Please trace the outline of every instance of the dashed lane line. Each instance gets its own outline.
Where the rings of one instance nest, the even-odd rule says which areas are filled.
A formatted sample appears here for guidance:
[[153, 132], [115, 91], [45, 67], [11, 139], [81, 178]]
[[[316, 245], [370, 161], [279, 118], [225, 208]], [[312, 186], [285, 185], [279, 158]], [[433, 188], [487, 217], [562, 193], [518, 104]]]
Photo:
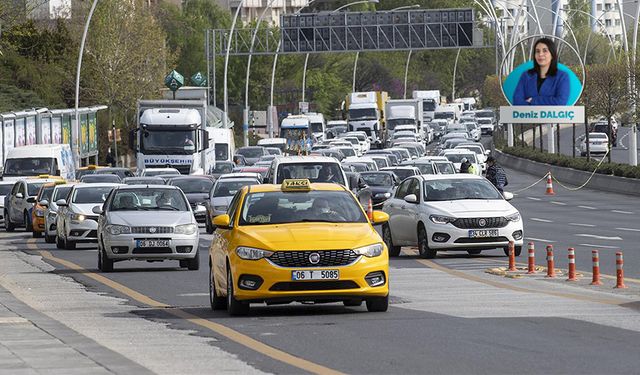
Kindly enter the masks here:
[[634, 212], [619, 210], [613, 210], [610, 212], [617, 213], [631, 215], [635, 214], [634, 213]]
[[537, 201], [541, 201], [541, 200], [540, 198], [532, 197], [526, 197], [527, 199]]
[[529, 237], [525, 238], [530, 241], [536, 241], [548, 243], [555, 243], [556, 241], [544, 239]]
[[[343, 374], [335, 370], [298, 357], [263, 343], [248, 336], [223, 325], [206, 319], [185, 311], [155, 300], [126, 286], [99, 274], [90, 271], [72, 262], [54, 256], [51, 252], [44, 250], [38, 251], [42, 257], [59, 264], [72, 270], [81, 271], [83, 275], [88, 277], [141, 303], [154, 308], [162, 308], [168, 313], [214, 332], [250, 349], [260, 353], [273, 359], [302, 370], [317, 374]], [[33, 250], [39, 250], [31, 238], [27, 242], [27, 246]]]
[[556, 205], [566, 206], [567, 204], [567, 203], [555, 201], [551, 201], [550, 203]]
[[570, 223], [568, 224], [572, 226], [589, 227], [595, 227], [597, 226], [593, 224], [579, 223]]
[[615, 228], [615, 229], [623, 231], [629, 231], [636, 232], [640, 232], [640, 229], [630, 228], [618, 227], [620, 228]]
[[595, 235], [591, 234], [574, 234], [575, 236], [580, 237], [592, 238], [600, 240], [609, 240], [622, 241], [623, 239], [621, 237], [617, 236], [610, 237], [606, 236]]
[[529, 220], [538, 222], [549, 223], [553, 223], [553, 221], [551, 220], [538, 218], [532, 217], [533, 218], [529, 218]]
[[588, 206], [580, 205], [576, 207], [586, 209], [592, 210], [596, 210], [597, 208], [590, 206]]
[[588, 244], [578, 244], [578, 246], [592, 247], [597, 248], [618, 249], [620, 249], [620, 247], [604, 245]]

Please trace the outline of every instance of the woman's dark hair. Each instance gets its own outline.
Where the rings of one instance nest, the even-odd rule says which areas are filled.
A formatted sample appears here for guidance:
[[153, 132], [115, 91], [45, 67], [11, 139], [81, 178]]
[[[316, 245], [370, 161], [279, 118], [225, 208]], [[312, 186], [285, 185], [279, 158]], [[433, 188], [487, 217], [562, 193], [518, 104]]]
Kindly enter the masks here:
[[546, 45], [552, 57], [552, 58], [547, 74], [550, 75], [555, 76], [558, 70], [557, 63], [558, 65], [558, 58], [557, 49], [555, 43], [552, 39], [544, 37], [544, 38], [539, 39], [535, 42], [534, 47], [532, 54], [532, 58], [534, 66], [533, 68], [529, 70], [530, 74], [536, 73], [540, 74], [540, 67], [535, 58], [535, 49], [537, 45], [542, 43]]

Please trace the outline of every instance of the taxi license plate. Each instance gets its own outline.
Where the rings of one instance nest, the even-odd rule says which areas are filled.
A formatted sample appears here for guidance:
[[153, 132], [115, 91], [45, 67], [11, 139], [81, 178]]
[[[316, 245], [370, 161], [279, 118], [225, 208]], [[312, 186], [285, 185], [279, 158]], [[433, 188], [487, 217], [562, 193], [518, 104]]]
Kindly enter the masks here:
[[308, 270], [310, 271], [304, 270], [297, 270], [292, 272], [292, 281], [311, 280], [339, 280], [339, 270]]
[[491, 229], [489, 230], [469, 230], [469, 238], [479, 238], [494, 237], [498, 237], [500, 232], [496, 229]]
[[151, 247], [169, 247], [170, 241], [171, 240], [137, 240], [136, 243], [136, 247], [142, 248]]

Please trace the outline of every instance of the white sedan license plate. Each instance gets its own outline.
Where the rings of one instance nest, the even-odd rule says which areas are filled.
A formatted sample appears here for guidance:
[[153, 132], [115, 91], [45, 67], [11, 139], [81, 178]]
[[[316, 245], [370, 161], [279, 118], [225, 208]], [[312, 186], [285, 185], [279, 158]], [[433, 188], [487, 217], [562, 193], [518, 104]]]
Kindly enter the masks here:
[[479, 238], [494, 237], [498, 237], [500, 232], [496, 229], [491, 229], [489, 230], [469, 230], [469, 238]]
[[292, 281], [311, 280], [339, 280], [339, 270], [308, 270], [310, 271], [304, 270], [297, 270], [292, 272]]
[[169, 247], [170, 240], [137, 240], [137, 247], [141, 248], [154, 247]]

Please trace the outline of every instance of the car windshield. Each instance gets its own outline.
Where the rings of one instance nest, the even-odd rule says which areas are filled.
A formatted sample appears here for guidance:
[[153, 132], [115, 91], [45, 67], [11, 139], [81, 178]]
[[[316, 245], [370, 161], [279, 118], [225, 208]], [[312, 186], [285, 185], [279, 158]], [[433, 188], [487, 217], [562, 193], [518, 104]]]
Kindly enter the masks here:
[[269, 147], [265, 149], [267, 151], [269, 155], [282, 155], [282, 151], [279, 148]]
[[355, 109], [353, 108], [349, 110], [349, 119], [352, 120], [360, 120], [373, 119], [377, 119], [377, 112], [375, 108], [367, 108]]
[[502, 200], [503, 198], [499, 191], [487, 180], [483, 179], [440, 179], [438, 180], [429, 180], [424, 182], [424, 197], [425, 201], [437, 201], [458, 200], [473, 199]]
[[323, 123], [321, 122], [312, 122], [310, 123], [311, 129], [311, 131], [315, 133], [319, 133], [323, 132]]
[[179, 187], [185, 194], [198, 193], [209, 193], [213, 185], [213, 181], [208, 178], [192, 178], [190, 179], [176, 179], [171, 181], [171, 185]]
[[308, 163], [302, 163], [280, 164], [277, 171], [277, 184], [281, 184], [284, 179], [308, 179], [312, 182], [323, 182], [336, 183], [345, 185], [345, 183], [342, 170], [337, 162], [335, 163], [310, 162]]
[[256, 180], [245, 179], [241, 180], [221, 180], [216, 183], [214, 189], [213, 193], [213, 197], [227, 197], [235, 195], [238, 190], [245, 186], [258, 184]]
[[99, 203], [105, 202], [106, 198], [113, 188], [114, 187], [109, 186], [107, 187], [93, 187], [77, 188], [73, 193], [72, 200], [71, 198], [72, 203], [80, 204]]
[[438, 170], [441, 174], [456, 174], [455, 169], [453, 165], [449, 162], [435, 162], [435, 164]]
[[357, 172], [363, 172], [368, 170], [368, 168], [366, 164], [362, 163], [351, 163], [345, 165], [351, 167], [351, 170]]
[[225, 143], [215, 143], [214, 148], [215, 146], [215, 158], [216, 162], [220, 161], [221, 160], [227, 160], [227, 159], [229, 152], [229, 145]]
[[589, 136], [590, 139], [606, 139], [608, 135], [604, 134], [590, 133]]
[[216, 164], [214, 168], [213, 173], [220, 174], [232, 173], [234, 166], [234, 164], [230, 162], [216, 162]]
[[310, 191], [306, 192], [279, 192], [249, 193], [245, 199], [239, 221], [239, 225], [261, 225], [309, 222], [354, 223], [364, 223], [368, 222], [361, 207], [351, 194], [345, 191]]
[[343, 148], [339, 148], [339, 151], [342, 152], [343, 155], [347, 157], [356, 156], [355, 150], [349, 147], [345, 147]]
[[396, 169], [391, 171], [395, 174], [397, 175], [400, 180], [403, 180], [408, 177], [415, 175], [414, 171], [409, 169]]
[[122, 179], [118, 176], [113, 174], [93, 174], [91, 175], [87, 175], [83, 176], [80, 180], [80, 182], [87, 183], [120, 183]]
[[43, 174], [55, 174], [56, 170], [53, 170], [55, 159], [51, 158], [18, 158], [14, 159], [7, 159], [5, 163], [3, 176], [31, 176]]
[[75, 175], [76, 175], [76, 179], [80, 179], [83, 176], [96, 173], [96, 169], [90, 169], [86, 168], [88, 169], [80, 169], [76, 170]]
[[43, 183], [28, 183], [27, 186], [27, 195], [30, 196], [36, 196], [41, 187], [45, 184]]
[[447, 159], [453, 163], [461, 163], [463, 158], [465, 158], [471, 163], [475, 163], [477, 162], [475, 156], [475, 154], [469, 153], [450, 153], [452, 154], [447, 154], [443, 155], [448, 158]]
[[65, 199], [69, 193], [72, 187], [73, 186], [59, 186], [54, 189], [53, 194], [51, 201], [55, 202], [60, 199]]
[[487, 118], [491, 119], [495, 116], [494, 115], [492, 111], [485, 110], [483, 111], [476, 111], [475, 114], [477, 118]]
[[466, 145], [460, 145], [456, 146], [456, 149], [467, 149], [477, 154], [482, 154], [483, 152], [481, 147], [480, 146]]
[[453, 119], [454, 117], [454, 113], [452, 112], [435, 112], [434, 115], [434, 119]]
[[361, 176], [366, 183], [371, 186], [393, 186], [393, 180], [391, 176], [387, 173], [362, 173]]
[[245, 148], [241, 148], [236, 151], [236, 153], [242, 155], [246, 158], [259, 158], [264, 155], [264, 152], [262, 147], [249, 147]]
[[4, 184], [0, 185], [0, 196], [5, 196], [9, 194], [12, 189], [13, 185], [14, 184]]
[[417, 167], [422, 175], [427, 174], [435, 174], [434, 169], [431, 163], [418, 163], [413, 166]]
[[396, 126], [405, 125], [415, 125], [417, 120], [413, 119], [387, 119], [386, 124], [387, 130], [394, 130]]
[[196, 149], [194, 142], [196, 131], [185, 127], [184, 130], [171, 130], [151, 128], [145, 128], [140, 137], [141, 143], [140, 148], [147, 154], [164, 154], [168, 153], [187, 154], [193, 154]]
[[153, 177], [146, 178], [142, 177], [144, 178], [127, 178], [123, 180], [123, 183], [130, 185], [164, 185], [165, 183], [164, 179]]
[[110, 210], [115, 211], [137, 211], [141, 210], [158, 211], [188, 211], [189, 207], [188, 203], [184, 198], [183, 194], [178, 189], [156, 188], [158, 189], [141, 188], [137, 189], [119, 189], [115, 194], [111, 200], [110, 206]]
[[478, 120], [477, 120], [479, 124], [492, 124], [492, 119], [488, 118], [478, 118]]
[[49, 186], [47, 187], [43, 187], [40, 191], [37, 198], [37, 201], [45, 200], [50, 200], [51, 198], [52, 193], [54, 189], [54, 186]]

